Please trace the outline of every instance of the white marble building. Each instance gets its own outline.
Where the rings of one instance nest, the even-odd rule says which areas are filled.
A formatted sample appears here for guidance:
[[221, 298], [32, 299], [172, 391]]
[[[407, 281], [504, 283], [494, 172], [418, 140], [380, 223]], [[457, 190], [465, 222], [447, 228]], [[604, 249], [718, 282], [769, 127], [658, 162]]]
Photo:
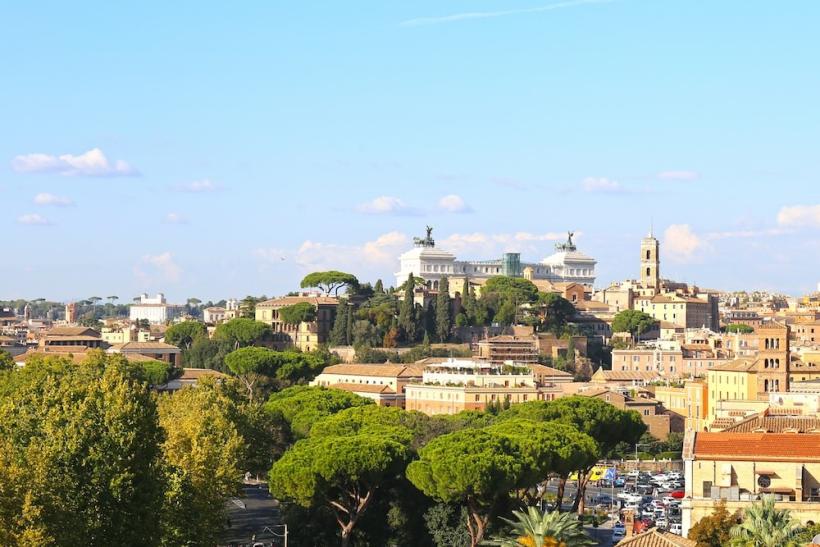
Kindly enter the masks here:
[[139, 298], [139, 302], [132, 304], [129, 311], [129, 316], [132, 321], [146, 319], [151, 323], [164, 323], [176, 317], [182, 313], [184, 307], [179, 305], [167, 304], [164, 294], [159, 293], [154, 297], [150, 297], [144, 293]]
[[532, 279], [544, 279], [553, 282], [571, 282], [592, 286], [595, 280], [595, 270], [596, 260], [577, 250], [572, 240], [573, 233], [569, 233], [568, 242], [556, 245], [555, 253], [537, 263], [521, 263], [520, 253], [505, 253], [500, 259], [483, 261], [460, 261], [450, 252], [436, 247], [431, 235], [432, 229], [427, 227], [427, 238], [415, 238], [414, 248], [400, 255], [400, 271], [396, 273], [396, 286], [400, 286], [407, 280], [410, 273], [425, 280], [431, 289], [437, 289], [440, 277], [467, 277], [473, 279], [482, 279], [501, 275], [522, 277], [526, 268], [531, 268]]

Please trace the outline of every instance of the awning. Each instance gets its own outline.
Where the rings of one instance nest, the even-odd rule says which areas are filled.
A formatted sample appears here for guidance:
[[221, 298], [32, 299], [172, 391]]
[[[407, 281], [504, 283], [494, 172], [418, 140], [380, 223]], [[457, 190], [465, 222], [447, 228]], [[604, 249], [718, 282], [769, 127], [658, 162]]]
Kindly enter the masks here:
[[766, 469], [756, 469], [754, 474], [761, 475], [776, 475], [775, 471]]
[[761, 492], [769, 493], [786, 494], [794, 494], [795, 490], [791, 488], [783, 487], [773, 487], [771, 488], [761, 488]]

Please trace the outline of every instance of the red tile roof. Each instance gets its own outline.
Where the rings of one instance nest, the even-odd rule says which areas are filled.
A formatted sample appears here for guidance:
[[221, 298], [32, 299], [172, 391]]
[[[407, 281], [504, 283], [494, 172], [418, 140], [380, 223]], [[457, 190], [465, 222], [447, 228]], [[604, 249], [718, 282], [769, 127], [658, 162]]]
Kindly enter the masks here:
[[694, 454], [694, 460], [721, 460], [770, 461], [820, 462], [820, 435], [793, 433], [742, 433], [720, 432], [698, 432], [695, 437]]

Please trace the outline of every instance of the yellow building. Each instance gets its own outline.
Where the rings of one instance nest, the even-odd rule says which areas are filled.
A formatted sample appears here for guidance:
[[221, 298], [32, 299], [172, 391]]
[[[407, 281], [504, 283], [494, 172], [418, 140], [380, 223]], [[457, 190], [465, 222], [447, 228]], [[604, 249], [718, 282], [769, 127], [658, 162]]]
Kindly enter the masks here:
[[719, 402], [724, 401], [748, 401], [757, 399], [758, 389], [757, 375], [758, 369], [758, 359], [738, 359], [714, 368], [707, 373], [708, 399], [707, 403], [708, 417], [708, 425], [716, 418], [716, 414], [720, 407]]
[[820, 435], [809, 433], [740, 433], [690, 432], [684, 442], [685, 497], [682, 503], [683, 536], [702, 518], [711, 514], [719, 500], [726, 500], [726, 507], [730, 514], [747, 508], [763, 495], [774, 495], [779, 509], [788, 509], [793, 517], [804, 524], [810, 521], [817, 522], [820, 518]]
[[656, 400], [662, 403], [665, 409], [682, 417], [685, 421], [685, 430], [703, 431], [706, 427], [708, 419], [709, 400], [707, 383], [702, 381], [686, 381], [683, 387], [656, 386], [654, 394]]
[[[316, 349], [322, 344], [327, 342], [333, 324], [338, 299], [333, 297], [307, 294], [309, 295], [289, 296], [267, 300], [256, 305], [255, 312], [255, 319], [270, 325], [274, 338], [273, 342], [276, 349], [285, 349], [289, 347], [296, 347], [303, 351], [311, 351]], [[280, 316], [280, 309], [300, 303], [308, 303], [314, 306], [316, 313], [315, 321], [294, 324], [285, 323]]]

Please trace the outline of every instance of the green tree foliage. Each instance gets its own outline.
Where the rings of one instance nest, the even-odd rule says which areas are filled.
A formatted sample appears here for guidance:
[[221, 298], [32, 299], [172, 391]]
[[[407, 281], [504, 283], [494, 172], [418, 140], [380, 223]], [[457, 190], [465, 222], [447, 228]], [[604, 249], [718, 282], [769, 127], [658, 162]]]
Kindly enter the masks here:
[[240, 318], [251, 319], [255, 319], [255, 313], [256, 305], [264, 299], [248, 295], [241, 301], [239, 306], [240, 312]]
[[201, 382], [196, 388], [185, 388], [171, 395], [160, 396], [158, 403], [160, 424], [165, 432], [165, 439], [162, 444], [163, 460], [168, 469], [170, 488], [166, 491], [161, 520], [166, 545], [206, 545], [215, 543], [225, 521], [225, 499], [238, 493], [243, 471], [240, 466], [246, 459], [246, 445], [234, 421], [235, 403], [213, 383]]
[[615, 315], [612, 325], [612, 329], [614, 333], [623, 332], [629, 332], [632, 337], [638, 337], [655, 327], [656, 322], [654, 318], [647, 314], [638, 310], [624, 310]]
[[449, 283], [448, 279], [445, 275], [441, 280], [439, 286], [439, 290], [436, 299], [436, 331], [437, 339], [441, 342], [448, 342], [452, 326], [452, 320], [451, 301], [449, 293]]
[[730, 543], [732, 527], [736, 525], [738, 520], [738, 516], [730, 514], [727, 510], [725, 500], [721, 500], [716, 505], [712, 514], [701, 519], [689, 530], [688, 538], [697, 542], [697, 547], [723, 547]]
[[343, 547], [348, 545], [354, 528], [372, 501], [378, 488], [384, 483], [401, 472], [410, 456], [406, 446], [387, 436], [364, 433], [349, 436], [320, 436], [300, 440], [272, 466], [269, 476], [269, 486], [272, 494], [280, 498], [291, 500], [304, 507], [326, 505], [334, 514], [339, 525]]
[[0, 545], [106, 546], [111, 545], [156, 545], [159, 541], [158, 511], [162, 502], [162, 477], [159, 444], [161, 437], [154, 398], [137, 373], [121, 356], [100, 355], [76, 365], [63, 358], [30, 359], [25, 367], [0, 378]]
[[381, 346], [383, 338], [376, 326], [373, 325], [370, 321], [364, 320], [358, 320], [353, 324], [352, 339], [352, 343], [355, 348], [370, 347], [377, 347]]
[[351, 337], [348, 328], [348, 324], [352, 319], [352, 310], [346, 298], [342, 298], [337, 305], [334, 323], [330, 336], [330, 344], [333, 346], [344, 346], [351, 345]]
[[213, 337], [217, 341], [223, 342], [235, 349], [242, 347], [260, 344], [269, 339], [272, 335], [270, 327], [266, 324], [252, 319], [244, 318], [236, 318], [221, 324], [217, 326]]
[[520, 547], [524, 545], [534, 547], [555, 547], [562, 545], [577, 547], [581, 547], [597, 545], [584, 531], [582, 523], [573, 515], [556, 511], [551, 513], [541, 511], [536, 507], [529, 506], [526, 513], [522, 511], [513, 511], [514, 519], [500, 518], [510, 526], [510, 530], [503, 536], [495, 538], [487, 544], [503, 547]]
[[326, 295], [334, 294], [338, 294], [339, 289], [346, 287], [349, 289], [358, 287], [359, 283], [357, 278], [353, 275], [348, 273], [336, 271], [324, 271], [322, 272], [313, 272], [304, 277], [300, 285], [303, 288], [316, 287], [323, 291]]
[[[622, 411], [607, 402], [591, 397], [573, 396], [560, 398], [545, 405], [541, 411], [546, 420], [554, 420], [567, 424], [594, 439], [598, 448], [597, 458], [609, 458], [621, 441], [633, 444], [638, 441], [647, 428], [636, 411]], [[595, 462], [592, 462], [583, 467], [579, 467], [579, 483], [573, 508], [583, 512], [583, 501], [590, 471]]]
[[[514, 324], [518, 310], [521, 305], [536, 302], [538, 295], [537, 287], [529, 280], [504, 276], [497, 276], [489, 279], [482, 288], [481, 299], [477, 302], [481, 305], [476, 310], [476, 324], [482, 324], [477, 321], [485, 317], [492, 317], [493, 322], [505, 325]], [[484, 311], [479, 310], [483, 307]]]
[[289, 306], [285, 306], [279, 309], [279, 313], [280, 317], [285, 324], [294, 325], [304, 322], [311, 322], [315, 320], [317, 311], [316, 306], [308, 302], [301, 302]]
[[261, 378], [272, 375], [275, 370], [277, 352], [268, 348], [249, 346], [240, 348], [226, 355], [225, 363], [229, 370], [240, 380], [247, 390], [247, 396], [250, 401], [254, 400], [255, 387]]
[[558, 294], [554, 293], [539, 293], [538, 298], [538, 306], [542, 313], [541, 330], [552, 332], [559, 336], [563, 335], [565, 329], [569, 321], [575, 313], [575, 308], [570, 302]]
[[460, 505], [437, 503], [428, 509], [424, 514], [425, 526], [435, 547], [470, 547], [470, 536], [464, 523], [470, 518], [466, 508]]
[[799, 522], [792, 517], [789, 510], [776, 509], [774, 496], [769, 495], [764, 497], [759, 501], [744, 509], [742, 522], [732, 528], [730, 532], [731, 540], [729, 544], [738, 547], [776, 547], [794, 545], [793, 541], [799, 529]]
[[413, 274], [408, 275], [408, 280], [405, 284], [403, 298], [399, 307], [399, 316], [398, 323], [404, 340], [411, 343], [416, 340], [416, 329], [415, 308]]
[[197, 321], [185, 321], [169, 326], [165, 332], [165, 341], [170, 344], [174, 345], [185, 350], [189, 349], [196, 339], [203, 336], [207, 336], [207, 332], [204, 324]]
[[373, 404], [373, 401], [345, 391], [320, 387], [296, 386], [272, 394], [265, 406], [267, 411], [281, 417], [289, 427], [292, 434], [295, 438], [306, 437], [314, 423], [323, 418], [350, 407]]
[[384, 294], [385, 292], [382, 280], [378, 278], [374, 286], [374, 293], [378, 295], [380, 294]]
[[321, 420], [315, 423], [310, 431], [310, 437], [325, 436], [343, 436], [361, 433], [370, 433], [391, 436], [396, 440], [408, 445], [412, 450], [417, 450], [432, 439], [440, 434], [454, 430], [442, 421], [415, 411], [407, 411], [394, 407], [383, 407], [376, 405], [365, 405], [348, 408]]
[[192, 368], [201, 368], [217, 370], [225, 372], [227, 370], [224, 364], [224, 358], [233, 348], [229, 343], [216, 340], [212, 340], [207, 337], [199, 337], [194, 340], [190, 348], [182, 351], [182, 361], [185, 367]]
[[0, 372], [12, 370], [15, 366], [14, 360], [9, 352], [4, 350], [0, 349]]
[[725, 332], [730, 333], [749, 334], [754, 332], [754, 328], [749, 325], [741, 323], [733, 323], [735, 324], [730, 324], [725, 327]]
[[139, 363], [142, 372], [142, 376], [147, 383], [151, 386], [158, 386], [166, 384], [169, 380], [173, 378], [178, 371], [173, 366], [166, 362], [157, 360], [149, 360]]
[[409, 465], [406, 472], [408, 479], [420, 490], [428, 496], [445, 503], [456, 503], [466, 505], [469, 515], [467, 526], [473, 547], [481, 542], [490, 519], [511, 490], [519, 483], [525, 466], [515, 445], [509, 438], [482, 430], [464, 430], [441, 436], [433, 440], [420, 451], [420, 458]]

